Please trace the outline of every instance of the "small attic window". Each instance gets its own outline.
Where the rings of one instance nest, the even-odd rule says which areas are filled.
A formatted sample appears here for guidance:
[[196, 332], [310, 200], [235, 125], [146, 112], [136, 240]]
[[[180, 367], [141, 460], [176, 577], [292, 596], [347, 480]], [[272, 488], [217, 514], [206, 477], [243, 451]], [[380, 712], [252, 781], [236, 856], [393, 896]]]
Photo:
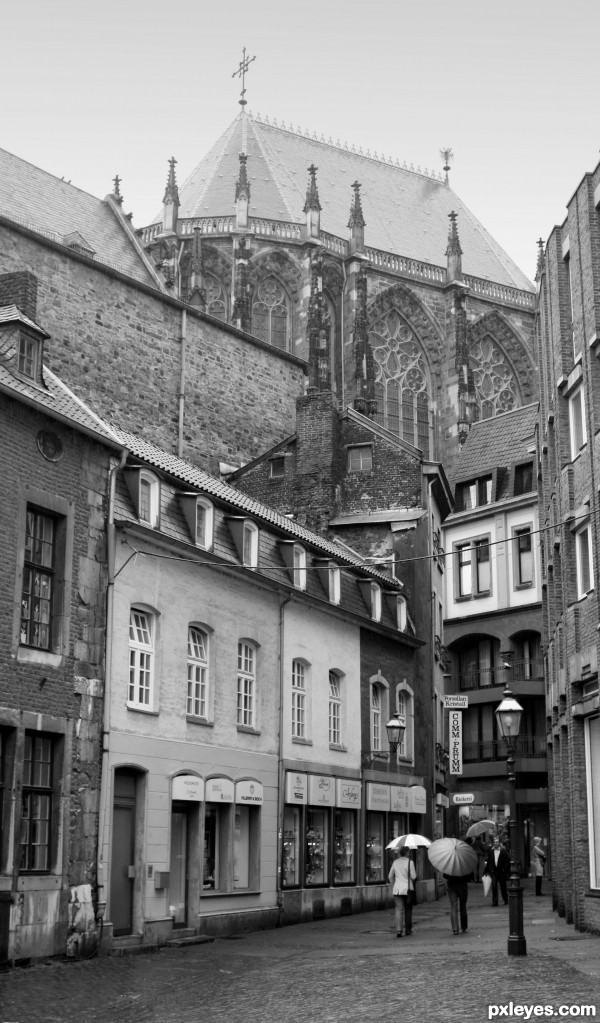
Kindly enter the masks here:
[[278, 456], [270, 459], [270, 479], [276, 479], [283, 478], [285, 474], [285, 461], [284, 456]]
[[39, 341], [30, 336], [21, 332], [19, 338], [17, 353], [17, 369], [20, 374], [32, 379], [36, 379], [38, 371], [39, 349]]
[[533, 461], [527, 463], [515, 466], [514, 489], [514, 496], [532, 492], [534, 488], [533, 483]]

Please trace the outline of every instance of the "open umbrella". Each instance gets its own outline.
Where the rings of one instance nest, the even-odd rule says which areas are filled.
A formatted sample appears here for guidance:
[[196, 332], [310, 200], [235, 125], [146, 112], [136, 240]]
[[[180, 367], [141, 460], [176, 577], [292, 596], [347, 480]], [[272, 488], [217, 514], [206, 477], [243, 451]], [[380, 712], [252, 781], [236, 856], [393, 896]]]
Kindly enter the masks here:
[[427, 851], [428, 858], [434, 867], [443, 873], [453, 876], [462, 876], [470, 874], [477, 868], [477, 854], [466, 842], [453, 838], [446, 837], [433, 842]]
[[476, 822], [469, 827], [466, 833], [467, 837], [474, 837], [489, 831], [496, 831], [496, 822], [484, 819]]
[[431, 844], [431, 840], [419, 834], [406, 834], [393, 839], [385, 848], [395, 850], [402, 848], [416, 849], [421, 846], [424, 847], [429, 847]]

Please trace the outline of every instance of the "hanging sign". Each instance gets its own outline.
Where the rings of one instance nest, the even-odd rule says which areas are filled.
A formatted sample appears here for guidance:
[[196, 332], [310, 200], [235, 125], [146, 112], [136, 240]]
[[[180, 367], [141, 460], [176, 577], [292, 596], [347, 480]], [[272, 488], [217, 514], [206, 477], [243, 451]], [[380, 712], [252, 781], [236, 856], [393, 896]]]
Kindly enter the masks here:
[[449, 713], [449, 739], [450, 775], [461, 775], [463, 770], [463, 764], [462, 759], [463, 755], [462, 742], [462, 712], [458, 710], [451, 710]]
[[463, 695], [456, 694], [452, 695], [445, 695], [443, 698], [443, 705], [445, 709], [452, 710], [463, 710], [468, 709], [468, 694]]

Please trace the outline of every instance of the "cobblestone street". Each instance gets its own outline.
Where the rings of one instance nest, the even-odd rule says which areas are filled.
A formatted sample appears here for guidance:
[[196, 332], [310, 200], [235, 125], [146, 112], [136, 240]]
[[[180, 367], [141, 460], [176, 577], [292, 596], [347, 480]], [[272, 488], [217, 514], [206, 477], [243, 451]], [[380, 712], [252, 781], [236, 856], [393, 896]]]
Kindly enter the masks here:
[[[218, 1023], [235, 1018], [245, 1023], [327, 1021], [354, 1023], [375, 1018], [382, 1023], [443, 1020], [478, 1023], [489, 1018], [489, 1005], [551, 1006], [556, 1015], [560, 1006], [593, 1005], [600, 1017], [600, 938], [579, 934], [552, 913], [549, 896], [536, 900], [527, 891], [524, 914], [528, 956], [508, 957], [506, 947], [508, 932], [507, 910], [484, 901], [480, 885], [469, 886], [469, 931], [455, 938], [450, 931], [448, 898], [415, 907], [413, 936], [395, 939], [392, 910], [316, 922], [142, 955], [40, 965], [11, 971], [0, 977], [1, 1023], [145, 1023]], [[501, 1014], [502, 1019], [523, 1019], [523, 1014]]]

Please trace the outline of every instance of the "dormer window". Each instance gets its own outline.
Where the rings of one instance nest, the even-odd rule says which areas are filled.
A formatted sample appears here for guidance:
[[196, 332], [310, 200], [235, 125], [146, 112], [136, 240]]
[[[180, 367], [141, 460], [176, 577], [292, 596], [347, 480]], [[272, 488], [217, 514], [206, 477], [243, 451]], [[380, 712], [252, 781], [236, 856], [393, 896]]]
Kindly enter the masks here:
[[302, 545], [291, 541], [280, 541], [280, 547], [281, 555], [294, 586], [298, 589], [305, 590], [307, 581], [307, 566], [306, 551]]
[[153, 528], [157, 528], [159, 523], [160, 503], [160, 482], [154, 474], [145, 469], [139, 468], [127, 468], [125, 472], [125, 477], [137, 517], [142, 522]]
[[328, 571], [328, 579], [329, 599], [332, 604], [339, 604], [341, 599], [341, 574], [340, 569], [337, 565], [330, 563]]
[[17, 368], [19, 373], [32, 379], [36, 379], [39, 347], [39, 342], [31, 337], [21, 333], [19, 340], [17, 360]]
[[492, 476], [490, 475], [457, 485], [456, 497], [457, 511], [468, 510], [487, 505], [491, 503], [492, 497]]
[[258, 544], [259, 532], [257, 527], [253, 522], [246, 520], [243, 526], [243, 555], [242, 560], [244, 565], [252, 568], [256, 568], [258, 564]]
[[373, 582], [370, 586], [371, 600], [371, 616], [374, 621], [379, 622], [381, 619], [382, 608], [381, 597], [381, 589], [379, 585]]
[[514, 495], [517, 496], [533, 491], [533, 462], [530, 462], [515, 466], [514, 486]]
[[407, 625], [407, 610], [406, 599], [402, 596], [398, 596], [396, 599], [396, 606], [397, 626], [398, 630], [403, 632], [406, 631]]
[[195, 493], [181, 493], [179, 496], [183, 512], [194, 543], [203, 549], [209, 550], [213, 547], [214, 531], [214, 509], [212, 503], [207, 499]]
[[21, 311], [15, 304], [0, 307], [0, 360], [10, 364], [12, 369], [23, 377], [42, 385], [43, 342], [50, 336]]

